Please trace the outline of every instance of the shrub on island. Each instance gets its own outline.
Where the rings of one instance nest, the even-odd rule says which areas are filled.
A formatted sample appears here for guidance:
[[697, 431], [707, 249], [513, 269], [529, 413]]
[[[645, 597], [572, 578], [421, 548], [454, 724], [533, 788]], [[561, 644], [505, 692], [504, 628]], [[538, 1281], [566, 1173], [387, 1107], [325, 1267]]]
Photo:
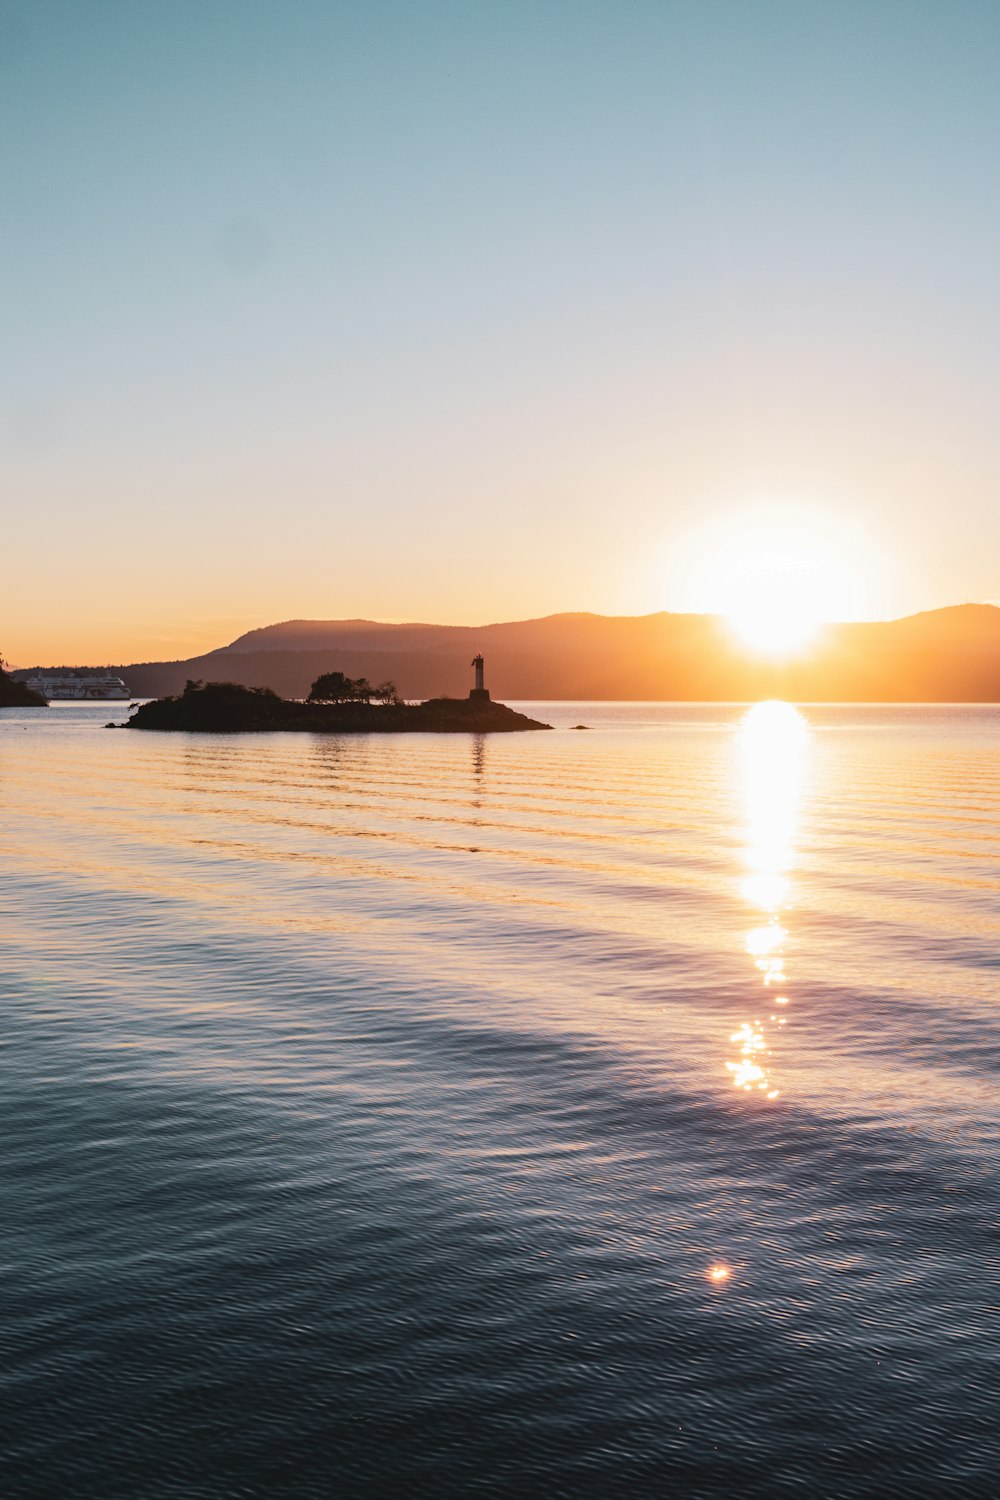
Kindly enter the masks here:
[[313, 682], [307, 701], [311, 703], [362, 703], [369, 704], [373, 701], [385, 706], [400, 703], [394, 683], [387, 681], [374, 687], [363, 677], [354, 680], [338, 670], [323, 674]]
[[234, 731], [279, 727], [286, 707], [283, 700], [268, 687], [247, 687], [236, 683], [195, 681], [188, 679], [181, 695], [160, 699], [142, 706], [135, 717], [142, 727], [178, 727], [199, 731]]

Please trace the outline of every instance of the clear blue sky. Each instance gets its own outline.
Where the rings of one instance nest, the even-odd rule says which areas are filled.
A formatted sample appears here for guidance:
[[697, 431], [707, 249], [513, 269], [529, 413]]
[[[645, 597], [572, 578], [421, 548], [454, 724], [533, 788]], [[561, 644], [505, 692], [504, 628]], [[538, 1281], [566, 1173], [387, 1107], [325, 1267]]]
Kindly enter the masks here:
[[0, 0], [1, 402], [4, 570], [0, 647], [17, 662], [187, 654], [279, 617], [348, 615], [478, 621], [577, 608], [622, 613], [717, 606], [710, 573], [690, 565], [705, 539], [768, 510], [856, 552], [860, 570], [844, 612], [879, 615], [1000, 594], [1000, 231], [1000, 5], [972, 0], [595, 3], [336, 3], [332, 0]]

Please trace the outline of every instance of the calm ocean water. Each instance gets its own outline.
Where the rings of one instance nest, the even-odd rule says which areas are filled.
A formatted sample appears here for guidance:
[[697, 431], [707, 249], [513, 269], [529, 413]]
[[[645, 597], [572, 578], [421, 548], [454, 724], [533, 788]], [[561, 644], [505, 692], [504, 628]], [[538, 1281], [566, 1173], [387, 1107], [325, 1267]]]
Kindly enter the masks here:
[[1000, 1007], [1000, 709], [552, 704], [531, 706], [557, 733], [505, 737], [199, 737], [105, 732], [118, 704], [0, 713], [3, 1101], [0, 1495], [17, 1497], [638, 1496], [1000, 1496]]

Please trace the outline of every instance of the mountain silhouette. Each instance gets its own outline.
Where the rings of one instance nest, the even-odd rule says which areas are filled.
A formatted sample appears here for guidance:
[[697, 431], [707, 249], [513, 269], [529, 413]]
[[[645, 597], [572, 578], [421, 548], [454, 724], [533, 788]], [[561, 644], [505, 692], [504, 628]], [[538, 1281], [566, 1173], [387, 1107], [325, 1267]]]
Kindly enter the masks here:
[[251, 630], [228, 645], [187, 661], [124, 664], [112, 667], [136, 697], [179, 692], [189, 678], [271, 687], [285, 697], [305, 697], [314, 678], [332, 669], [373, 681], [392, 680], [405, 698], [467, 694], [472, 682], [470, 659], [481, 651], [486, 658], [486, 685], [502, 700], [549, 699], [739, 701], [775, 696], [801, 701], [874, 701], [1000, 702], [1000, 607], [966, 603], [889, 621], [828, 625], [808, 653], [787, 662], [768, 662], [741, 648], [719, 616], [666, 613], [618, 618], [580, 612], [476, 627], [360, 620], [293, 620]]

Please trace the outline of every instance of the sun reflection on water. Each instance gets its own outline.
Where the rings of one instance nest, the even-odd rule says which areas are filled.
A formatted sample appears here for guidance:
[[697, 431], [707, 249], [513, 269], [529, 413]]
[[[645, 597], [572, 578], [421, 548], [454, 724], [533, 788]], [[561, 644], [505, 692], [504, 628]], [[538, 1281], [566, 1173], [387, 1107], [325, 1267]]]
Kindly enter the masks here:
[[725, 1063], [735, 1087], [749, 1093], [760, 1092], [771, 1100], [780, 1096], [773, 1079], [772, 1058], [773, 1040], [787, 1018], [776, 1009], [789, 1005], [785, 952], [788, 935], [785, 913], [791, 901], [798, 807], [808, 734], [807, 722], [793, 706], [779, 701], [754, 704], [741, 721], [738, 744], [746, 834], [741, 892], [755, 916], [743, 943], [759, 974], [762, 992], [755, 1015], [741, 1024], [729, 1037], [738, 1054]]

